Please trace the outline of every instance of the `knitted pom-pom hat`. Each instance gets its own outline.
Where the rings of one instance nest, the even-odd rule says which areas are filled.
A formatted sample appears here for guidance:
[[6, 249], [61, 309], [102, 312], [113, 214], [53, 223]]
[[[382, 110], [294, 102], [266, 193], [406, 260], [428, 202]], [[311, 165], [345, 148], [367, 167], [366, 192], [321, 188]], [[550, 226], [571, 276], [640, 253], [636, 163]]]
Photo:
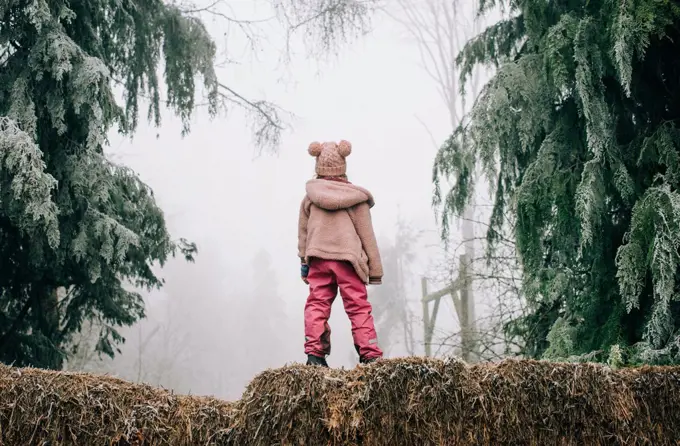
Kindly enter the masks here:
[[308, 150], [310, 155], [316, 158], [316, 174], [320, 176], [341, 176], [346, 174], [346, 162], [345, 158], [350, 155], [352, 147], [348, 141], [343, 140], [338, 143], [332, 142], [327, 142], [323, 143], [315, 142], [311, 143]]

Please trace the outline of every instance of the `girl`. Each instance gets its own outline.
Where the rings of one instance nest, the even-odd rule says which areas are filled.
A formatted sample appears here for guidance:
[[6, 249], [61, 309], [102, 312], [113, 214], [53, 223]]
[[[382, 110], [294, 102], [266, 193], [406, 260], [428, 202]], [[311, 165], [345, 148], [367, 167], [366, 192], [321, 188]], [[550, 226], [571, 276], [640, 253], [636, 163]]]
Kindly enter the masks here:
[[329, 142], [322, 144], [315, 142], [309, 146], [309, 154], [316, 158], [316, 178], [306, 183], [306, 195], [301, 203], [299, 219], [298, 252], [302, 265], [301, 269], [302, 279], [311, 289], [305, 308], [305, 352], [308, 357], [307, 364], [328, 367], [325, 357], [330, 354], [330, 327], [328, 323], [332, 305], [339, 289], [347, 315], [350, 319], [355, 347], [363, 364], [378, 360], [383, 354], [377, 343], [377, 336], [367, 294], [366, 284], [380, 284], [383, 276], [380, 256], [371, 220], [370, 210], [375, 202], [370, 192], [348, 182], [346, 174], [346, 158], [351, 152], [351, 144], [345, 140], [339, 143]]

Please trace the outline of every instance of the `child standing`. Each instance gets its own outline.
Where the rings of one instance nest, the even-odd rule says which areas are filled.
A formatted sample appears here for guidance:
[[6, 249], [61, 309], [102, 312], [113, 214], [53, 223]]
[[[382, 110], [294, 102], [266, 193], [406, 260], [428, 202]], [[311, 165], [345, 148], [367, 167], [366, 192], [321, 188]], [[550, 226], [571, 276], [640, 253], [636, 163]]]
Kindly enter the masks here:
[[359, 355], [361, 363], [369, 363], [381, 358], [383, 354], [377, 343], [377, 336], [371, 312], [372, 308], [367, 298], [366, 284], [380, 284], [383, 276], [380, 256], [372, 224], [370, 210], [374, 205], [374, 200], [370, 192], [349, 182], [346, 175], [346, 158], [351, 152], [351, 144], [346, 141], [322, 143], [314, 142], [309, 147], [309, 154], [316, 158], [316, 178], [306, 183], [306, 195], [301, 204], [299, 220], [298, 253], [302, 263], [301, 272], [303, 281], [309, 285], [310, 293], [305, 306], [305, 352], [308, 357], [307, 365], [328, 366], [325, 357], [330, 354], [330, 327], [328, 323], [332, 305], [339, 289], [345, 310], [351, 322], [354, 345]]

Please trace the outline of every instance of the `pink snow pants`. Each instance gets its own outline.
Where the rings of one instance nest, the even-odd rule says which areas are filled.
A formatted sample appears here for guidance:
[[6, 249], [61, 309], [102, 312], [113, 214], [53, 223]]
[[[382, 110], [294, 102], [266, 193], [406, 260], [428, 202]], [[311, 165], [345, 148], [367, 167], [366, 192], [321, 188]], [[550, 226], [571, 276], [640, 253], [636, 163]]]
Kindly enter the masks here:
[[350, 263], [346, 262], [314, 258], [310, 260], [308, 278], [310, 293], [305, 306], [304, 318], [305, 322], [305, 354], [323, 357], [329, 355], [331, 350], [330, 339], [331, 330], [328, 322], [331, 312], [331, 307], [336, 297], [339, 288], [340, 293], [346, 313], [350, 319], [354, 345], [362, 360], [381, 358], [383, 354], [377, 343], [377, 336], [372, 315], [372, 308], [367, 298], [367, 288]]

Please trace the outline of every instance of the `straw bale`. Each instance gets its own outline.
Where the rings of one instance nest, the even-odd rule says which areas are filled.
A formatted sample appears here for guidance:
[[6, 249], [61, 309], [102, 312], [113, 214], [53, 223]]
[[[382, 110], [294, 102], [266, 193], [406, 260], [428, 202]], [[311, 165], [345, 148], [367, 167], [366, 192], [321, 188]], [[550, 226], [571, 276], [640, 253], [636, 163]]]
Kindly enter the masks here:
[[116, 378], [78, 373], [51, 372], [34, 369], [15, 369], [0, 364], [0, 445], [14, 446], [31, 445], [108, 445], [127, 446], [174, 445], [215, 444], [225, 440], [232, 413], [232, 405], [215, 399], [174, 395], [170, 392], [144, 385], [136, 385]]
[[501, 363], [470, 367], [471, 379], [481, 387], [481, 393], [473, 403], [476, 409], [471, 411], [463, 422], [467, 428], [466, 437], [470, 439], [469, 444], [544, 444], [577, 445], [632, 444], [630, 424], [636, 410], [636, 402], [634, 396], [623, 377], [605, 366], [594, 364], [571, 364], [531, 361], [506, 361]]
[[268, 445], [275, 444], [316, 445], [326, 444], [329, 438], [329, 429], [341, 423], [331, 414], [335, 409], [334, 400], [344, 401], [341, 396], [354, 385], [348, 378], [351, 372], [340, 370], [295, 365], [277, 369], [267, 370], [255, 378], [246, 389], [235, 410], [234, 423], [238, 432], [232, 440], [232, 444], [257, 444]]
[[240, 401], [231, 440], [236, 444], [266, 445], [270, 444], [403, 445], [491, 445], [551, 444], [560, 445], [632, 444], [631, 423], [638, 404], [624, 377], [603, 366], [588, 364], [561, 364], [531, 361], [509, 361], [468, 367], [460, 361], [409, 358], [387, 361], [349, 371], [328, 371], [299, 367], [266, 372], [255, 379]]
[[669, 444], [680, 444], [680, 367], [644, 367], [633, 369], [625, 369], [621, 371], [635, 397], [638, 413], [633, 417], [634, 425], [633, 429], [636, 433], [640, 444], [658, 445]]
[[390, 445], [649, 445], [660, 446], [680, 444], [680, 367], [649, 367], [615, 370], [602, 365], [510, 360], [495, 364], [468, 365], [453, 359], [406, 358], [382, 361], [348, 371], [294, 365], [265, 371], [253, 379], [240, 400], [232, 404], [208, 398], [174, 396], [166, 391], [106, 377], [83, 374], [49, 372], [0, 366], [0, 445], [24, 445], [109, 444], [122, 446], [163, 445], [360, 445], [365, 446]]

